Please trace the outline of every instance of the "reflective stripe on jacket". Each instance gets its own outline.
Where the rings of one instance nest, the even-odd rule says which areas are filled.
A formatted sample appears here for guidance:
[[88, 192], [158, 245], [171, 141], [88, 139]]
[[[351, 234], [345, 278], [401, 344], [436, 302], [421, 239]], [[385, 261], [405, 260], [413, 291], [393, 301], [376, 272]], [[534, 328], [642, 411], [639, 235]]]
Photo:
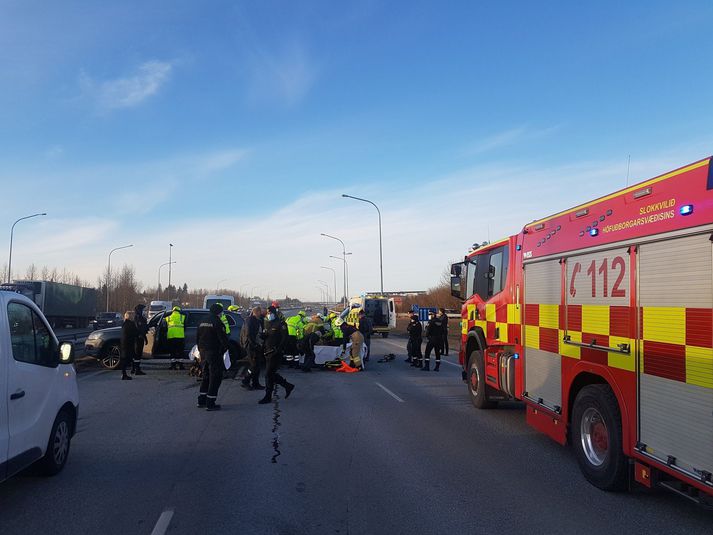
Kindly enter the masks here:
[[230, 329], [227, 317], [224, 313], [221, 313], [220, 318], [220, 319], [224, 326], [226, 335], [230, 335]]

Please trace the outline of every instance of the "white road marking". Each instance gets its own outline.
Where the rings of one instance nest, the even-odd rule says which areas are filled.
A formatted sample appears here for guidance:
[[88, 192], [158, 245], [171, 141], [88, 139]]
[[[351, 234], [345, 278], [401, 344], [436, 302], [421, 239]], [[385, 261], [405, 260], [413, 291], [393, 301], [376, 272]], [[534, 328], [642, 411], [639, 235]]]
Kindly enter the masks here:
[[404, 400], [387, 388], [380, 383], [379, 382], [375, 382], [375, 384], [396, 400], [399, 402], [403, 403], [405, 401]]
[[151, 534], [152, 535], [164, 535], [167, 530], [171, 520], [174, 514], [174, 510], [165, 510], [160, 516]]

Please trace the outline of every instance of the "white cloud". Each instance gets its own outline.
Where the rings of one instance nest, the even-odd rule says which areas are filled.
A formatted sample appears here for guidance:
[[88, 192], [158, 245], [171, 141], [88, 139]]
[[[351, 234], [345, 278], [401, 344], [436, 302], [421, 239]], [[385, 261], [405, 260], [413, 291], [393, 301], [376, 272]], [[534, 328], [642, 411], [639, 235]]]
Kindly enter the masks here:
[[315, 63], [301, 44], [291, 44], [278, 51], [270, 51], [256, 46], [255, 52], [249, 64], [250, 83], [248, 97], [255, 102], [278, 102], [287, 106], [293, 106], [302, 100], [308, 93], [316, 81], [318, 72]]
[[465, 155], [470, 156], [478, 155], [516, 144], [545, 137], [557, 131], [561, 127], [558, 125], [540, 129], [534, 129], [525, 125], [502, 131], [478, 141], [467, 148], [463, 151]]
[[80, 75], [80, 85], [83, 95], [94, 100], [100, 111], [109, 111], [117, 109], [135, 107], [157, 93], [169, 80], [175, 65], [171, 62], [152, 60], [142, 64], [132, 73], [126, 76], [110, 80], [98, 81], [83, 72]]

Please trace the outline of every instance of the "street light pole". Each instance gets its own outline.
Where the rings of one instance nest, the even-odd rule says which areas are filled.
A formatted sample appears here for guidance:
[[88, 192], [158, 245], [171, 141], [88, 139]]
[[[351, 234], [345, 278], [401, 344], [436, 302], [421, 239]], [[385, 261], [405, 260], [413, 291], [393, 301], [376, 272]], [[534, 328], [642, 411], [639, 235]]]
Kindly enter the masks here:
[[376, 208], [378, 214], [379, 232], [379, 244], [380, 266], [380, 270], [381, 294], [384, 295], [383, 272], [383, 260], [382, 237], [382, 231], [381, 214], [380, 210], [376, 204], [370, 200], [357, 197], [345, 194], [342, 194], [342, 197], [360, 201], [365, 202], [370, 204]]
[[334, 290], [333, 297], [336, 305], [337, 300], [337, 296], [336, 295], [337, 291], [336, 286], [337, 288], [336, 277], [336, 270], [333, 268], [325, 266], [319, 266], [323, 269], [326, 269], [332, 271], [333, 275], [334, 283]]
[[328, 304], [329, 302], [329, 285], [327, 282], [320, 280], [316, 281], [318, 282], [324, 286], [326, 291], [326, 296]]
[[111, 256], [113, 252], [123, 249], [133, 247], [133, 244], [124, 246], [118, 247], [111, 250], [108, 256], [107, 281], [107, 297], [106, 312], [109, 312], [110, 295], [111, 273]]
[[167, 288], [168, 292], [168, 301], [171, 301], [171, 279], [172, 271], [171, 267], [173, 262], [171, 261], [172, 259], [172, 249], [173, 245], [171, 242], [169, 245], [169, 261], [168, 265], [169, 267], [168, 284]]
[[342, 246], [343, 252], [344, 268], [343, 272], [344, 284], [344, 305], [346, 309], [347, 303], [347, 279], [348, 277], [346, 265], [346, 250], [344, 242], [340, 239], [334, 236], [323, 233], [320, 235], [340, 242]]
[[11, 228], [11, 230], [8, 265], [7, 282], [10, 283], [11, 281], [11, 271], [12, 261], [13, 239], [15, 225], [19, 222], [23, 220], [32, 218], [40, 216], [46, 216], [46, 213], [37, 213], [35, 214], [29, 215], [18, 219], [14, 222]]
[[173, 261], [171, 263], [167, 262], [160, 265], [158, 269], [158, 279], [157, 296], [157, 300], [160, 300], [160, 293], [161, 283], [160, 285], [161, 277], [161, 268], [168, 265], [174, 264], [177, 262]]
[[[330, 255], [330, 257], [335, 259], [340, 260], [344, 263], [345, 277], [345, 296], [348, 294], [349, 290], [349, 283], [348, 285], [349, 275], [348, 264], [346, 260], [346, 256], [352, 254], [344, 252], [344, 258], [338, 257], [339, 256]], [[345, 297], [345, 308], [348, 306], [348, 301]]]

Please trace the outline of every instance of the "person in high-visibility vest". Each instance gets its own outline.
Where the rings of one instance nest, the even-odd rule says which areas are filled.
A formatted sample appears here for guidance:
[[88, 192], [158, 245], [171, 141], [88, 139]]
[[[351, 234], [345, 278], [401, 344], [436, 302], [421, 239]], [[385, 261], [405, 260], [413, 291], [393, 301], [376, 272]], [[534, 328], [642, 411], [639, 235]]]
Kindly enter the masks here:
[[330, 313], [328, 317], [331, 328], [332, 334], [332, 345], [337, 346], [341, 345], [344, 346], [346, 345], [346, 340], [340, 326], [342, 324], [342, 320], [334, 313]]
[[169, 369], [173, 370], [177, 369], [184, 370], [184, 366], [181, 360], [183, 356], [185, 337], [185, 323], [186, 317], [181, 311], [180, 306], [174, 306], [171, 314], [166, 317], [165, 320], [167, 327], [167, 339], [169, 347], [171, 360]]
[[299, 311], [297, 315], [287, 318], [286, 322], [288, 330], [288, 339], [286, 343], [285, 354], [285, 359], [288, 366], [292, 368], [296, 366], [299, 362], [299, 358], [303, 354], [302, 341], [304, 338], [304, 328], [307, 323], [305, 311]]
[[224, 327], [226, 335], [230, 335], [230, 327], [228, 321], [228, 319], [224, 311], [223, 305], [220, 303], [216, 303], [220, 308], [220, 313], [219, 317]]

